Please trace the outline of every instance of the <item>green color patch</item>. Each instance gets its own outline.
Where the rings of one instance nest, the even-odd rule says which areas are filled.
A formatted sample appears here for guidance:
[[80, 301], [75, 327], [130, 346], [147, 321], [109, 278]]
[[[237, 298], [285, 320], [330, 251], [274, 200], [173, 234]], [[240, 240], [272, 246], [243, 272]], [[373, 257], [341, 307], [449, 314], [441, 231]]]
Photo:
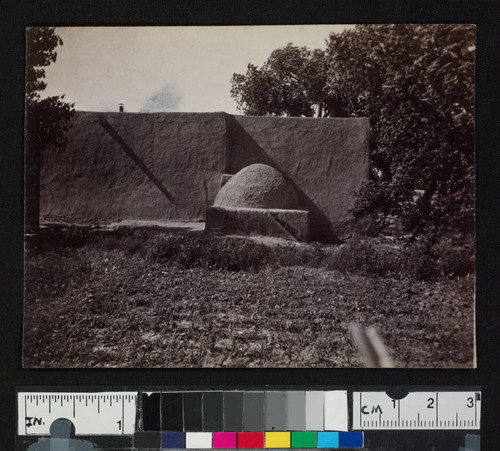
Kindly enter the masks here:
[[307, 431], [303, 432], [291, 432], [291, 444], [292, 448], [316, 448], [317, 442], [317, 433], [314, 431]]

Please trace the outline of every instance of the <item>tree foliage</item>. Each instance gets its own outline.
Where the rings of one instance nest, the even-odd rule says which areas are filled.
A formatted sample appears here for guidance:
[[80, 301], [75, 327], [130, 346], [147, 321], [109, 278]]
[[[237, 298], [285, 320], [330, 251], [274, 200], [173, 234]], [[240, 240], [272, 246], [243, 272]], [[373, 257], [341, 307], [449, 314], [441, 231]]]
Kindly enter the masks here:
[[70, 120], [73, 114], [73, 105], [63, 101], [65, 95], [41, 98], [41, 92], [46, 89], [45, 74], [45, 67], [56, 61], [57, 55], [55, 48], [59, 45], [63, 45], [61, 38], [56, 34], [54, 28], [28, 28], [26, 34], [26, 145], [28, 149], [36, 148], [42, 150], [51, 146], [60, 148], [65, 145], [64, 133], [70, 128]]
[[300, 48], [289, 43], [286, 47], [273, 51], [265, 64], [260, 68], [252, 64], [248, 65], [246, 74], [234, 74], [231, 81], [231, 95], [237, 103], [240, 110], [246, 115], [282, 115], [310, 117], [314, 115], [316, 105], [326, 105], [332, 102], [328, 97], [329, 93], [325, 88], [327, 80], [327, 62], [324, 51], [318, 49], [311, 51], [304, 47]]
[[[371, 179], [358, 194], [354, 212], [358, 216], [380, 212], [384, 215], [397, 215], [406, 227], [415, 234], [428, 233], [435, 236], [451, 227], [471, 232], [474, 224], [474, 82], [475, 26], [434, 24], [430, 25], [359, 25], [340, 34], [331, 34], [325, 50], [312, 52], [288, 46], [273, 53], [267, 63], [260, 69], [250, 65], [246, 75], [234, 75], [232, 94], [245, 114], [292, 114], [291, 109], [278, 102], [272, 102], [275, 108], [264, 107], [269, 101], [269, 91], [262, 90], [262, 98], [256, 93], [263, 81], [271, 79], [274, 91], [288, 91], [291, 85], [272, 62], [275, 54], [290, 64], [290, 72], [299, 74], [300, 83], [293, 86], [293, 98], [302, 96], [309, 101], [309, 114], [313, 104], [323, 103], [328, 116], [361, 116], [370, 118], [370, 143]], [[415, 196], [415, 190], [421, 190], [422, 196]], [[310, 77], [316, 78], [315, 83], [305, 80]], [[309, 65], [315, 69], [302, 70]], [[308, 116], [302, 110], [299, 115]]]
[[66, 144], [65, 132], [70, 128], [70, 120], [74, 113], [73, 104], [69, 104], [63, 101], [64, 95], [41, 98], [41, 92], [46, 88], [45, 75], [45, 67], [56, 61], [57, 55], [55, 48], [63, 43], [53, 28], [28, 28], [26, 34], [26, 86], [25, 109], [25, 178], [26, 200], [26, 225], [29, 230], [37, 229], [39, 218], [39, 193], [41, 154], [45, 149], [63, 149]]

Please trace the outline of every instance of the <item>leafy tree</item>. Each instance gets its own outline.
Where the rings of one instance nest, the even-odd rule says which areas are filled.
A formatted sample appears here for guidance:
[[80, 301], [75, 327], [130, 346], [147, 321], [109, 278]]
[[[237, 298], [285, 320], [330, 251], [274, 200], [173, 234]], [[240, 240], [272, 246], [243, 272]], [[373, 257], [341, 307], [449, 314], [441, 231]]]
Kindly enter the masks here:
[[246, 74], [234, 74], [231, 81], [231, 95], [237, 103], [238, 107], [245, 115], [281, 115], [310, 117], [314, 115], [316, 105], [324, 106], [332, 102], [328, 98], [329, 93], [325, 88], [327, 80], [327, 62], [324, 51], [318, 49], [311, 51], [304, 47], [299, 48], [290, 43], [283, 48], [273, 51], [265, 64], [260, 69], [252, 64], [248, 65]]
[[[261, 69], [249, 64], [246, 75], [234, 74], [231, 94], [244, 114], [312, 116], [314, 105], [322, 105], [326, 116], [361, 116], [370, 118], [370, 142], [371, 180], [360, 190], [353, 213], [358, 216], [375, 213], [397, 215], [414, 235], [423, 233], [437, 236], [450, 227], [471, 231], [474, 223], [474, 83], [475, 27], [466, 25], [436, 25], [359, 25], [340, 34], [331, 34], [325, 50], [311, 51], [289, 45], [273, 52]], [[415, 189], [423, 191], [423, 195], [416, 198]]]
[[[381, 211], [386, 214], [397, 214], [407, 228], [415, 234], [424, 233], [437, 236], [451, 226], [471, 232], [474, 222], [474, 79], [475, 27], [466, 25], [362, 25], [338, 35], [331, 35], [326, 52], [330, 62], [328, 88], [333, 91], [338, 110], [344, 115], [369, 117], [371, 125], [370, 153], [373, 172], [372, 179], [359, 193], [354, 213], [360, 215]], [[423, 195], [415, 199], [415, 189], [423, 190]]]
[[27, 232], [34, 232], [38, 229], [39, 221], [39, 202], [41, 155], [44, 150], [51, 149], [63, 149], [66, 144], [65, 132], [69, 129], [71, 118], [74, 114], [73, 105], [63, 102], [64, 95], [47, 97], [42, 99], [40, 94], [47, 86], [44, 80], [45, 76], [45, 67], [56, 61], [57, 54], [54, 48], [64, 44], [53, 28], [28, 28], [26, 34], [26, 67], [25, 130], [25, 222]]

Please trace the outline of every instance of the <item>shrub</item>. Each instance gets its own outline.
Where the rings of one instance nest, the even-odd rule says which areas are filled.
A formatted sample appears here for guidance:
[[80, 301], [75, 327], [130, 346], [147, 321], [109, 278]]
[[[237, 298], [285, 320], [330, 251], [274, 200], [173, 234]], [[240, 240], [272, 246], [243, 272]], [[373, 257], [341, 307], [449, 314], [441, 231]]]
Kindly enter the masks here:
[[432, 247], [433, 256], [436, 262], [436, 267], [437, 275], [440, 276], [450, 278], [461, 277], [475, 273], [475, 256], [474, 247], [472, 243], [466, 245], [460, 246], [453, 245], [449, 239], [443, 239]]
[[442, 239], [435, 244], [428, 238], [423, 237], [413, 243], [407, 245], [401, 252], [401, 270], [403, 275], [420, 280], [435, 280], [441, 278], [449, 278], [462, 277], [474, 273], [475, 267], [475, 263], [474, 248], [472, 244], [459, 246], [455, 245], [448, 239]]
[[339, 250], [333, 252], [326, 261], [326, 267], [343, 272], [351, 272], [385, 277], [406, 278], [418, 280], [435, 280], [441, 278], [452, 278], [465, 276], [474, 272], [475, 265], [474, 250], [472, 244], [465, 246], [455, 246], [450, 240], [444, 239], [435, 244], [428, 238], [422, 237], [416, 241], [398, 246], [390, 246], [363, 240], [353, 240], [341, 246]]
[[430, 237], [420, 236], [410, 243], [388, 244], [377, 239], [355, 238], [340, 246], [326, 246], [316, 243], [308, 245], [290, 243], [271, 246], [243, 238], [223, 237], [200, 235], [185, 235], [177, 233], [162, 233], [151, 236], [151, 232], [126, 229], [106, 230], [72, 227], [54, 227], [43, 231], [37, 238], [37, 243], [27, 247], [33, 255], [53, 253], [71, 256], [74, 248], [88, 246], [94, 249], [109, 251], [120, 250], [131, 256], [137, 253], [148, 261], [161, 263], [170, 262], [182, 268], [202, 267], [211, 270], [256, 271], [265, 266], [277, 267], [302, 266], [325, 268], [346, 272], [382, 277], [407, 278], [419, 280], [462, 277], [475, 272], [474, 244], [456, 246], [450, 238], [436, 242]]
[[268, 261], [272, 253], [272, 249], [264, 245], [244, 240], [236, 240], [224, 239], [219, 242], [215, 241], [210, 241], [208, 248], [209, 251], [204, 259], [204, 265], [210, 269], [224, 269], [236, 271], [243, 270], [257, 270]]
[[387, 247], [377, 247], [371, 242], [360, 240], [353, 240], [341, 246], [339, 250], [331, 255], [327, 262], [327, 267], [343, 272], [353, 272], [364, 273], [379, 276], [393, 276], [398, 274], [400, 267], [399, 257], [397, 249]]
[[144, 252], [147, 260], [157, 262], [165, 262], [170, 260], [179, 253], [181, 244], [184, 237], [179, 235], [167, 234], [163, 233], [154, 237], [147, 242]]
[[324, 266], [324, 262], [327, 256], [325, 250], [321, 244], [317, 243], [308, 246], [296, 245], [280, 245], [276, 246], [272, 253], [272, 263], [277, 266], [294, 266], [301, 265], [313, 267], [319, 267]]
[[129, 237], [122, 239], [121, 245], [124, 251], [129, 255], [133, 255], [139, 252], [143, 247], [145, 243], [145, 239], [143, 238], [139, 238]]
[[428, 280], [433, 278], [436, 273], [435, 262], [433, 256], [431, 242], [424, 238], [406, 245], [401, 251], [400, 261], [401, 267], [401, 275], [414, 279], [421, 280]]
[[27, 237], [26, 242], [26, 250], [35, 253], [41, 253], [49, 251], [54, 251], [58, 252], [67, 248], [78, 248], [84, 246], [88, 241], [89, 233], [89, 229], [75, 226], [51, 226], [44, 228], [40, 228], [37, 234], [32, 237]]
[[268, 261], [273, 251], [267, 246], [242, 239], [185, 236], [174, 234], [167, 234], [163, 233], [153, 238], [146, 244], [145, 255], [147, 260], [157, 262], [165, 262], [170, 261], [183, 268], [202, 267], [209, 269], [217, 269], [237, 271], [244, 270], [257, 270]]

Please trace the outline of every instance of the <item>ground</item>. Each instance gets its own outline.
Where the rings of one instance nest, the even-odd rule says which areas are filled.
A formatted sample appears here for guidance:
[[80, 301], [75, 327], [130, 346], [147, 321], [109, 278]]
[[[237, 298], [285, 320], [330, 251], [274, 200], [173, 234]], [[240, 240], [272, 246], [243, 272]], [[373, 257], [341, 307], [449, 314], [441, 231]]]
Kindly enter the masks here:
[[[470, 367], [473, 363], [474, 313], [474, 275], [426, 281], [413, 278], [373, 275], [366, 271], [338, 270], [328, 264], [312, 264], [310, 259], [295, 260], [243, 270], [220, 269], [209, 265], [181, 265], [177, 260], [156, 261], [142, 248], [150, 246], [151, 238], [142, 238], [140, 242], [114, 238], [102, 233], [96, 238], [69, 245], [59, 238], [58, 246], [37, 246], [27, 252], [23, 363], [25, 367], [360, 367], [362, 362], [349, 333], [349, 324], [373, 325], [378, 329], [396, 367]], [[318, 251], [318, 244], [300, 245], [301, 254]], [[272, 247], [276, 244], [267, 242], [257, 245]], [[338, 247], [332, 246], [327, 252], [338, 252]]]

